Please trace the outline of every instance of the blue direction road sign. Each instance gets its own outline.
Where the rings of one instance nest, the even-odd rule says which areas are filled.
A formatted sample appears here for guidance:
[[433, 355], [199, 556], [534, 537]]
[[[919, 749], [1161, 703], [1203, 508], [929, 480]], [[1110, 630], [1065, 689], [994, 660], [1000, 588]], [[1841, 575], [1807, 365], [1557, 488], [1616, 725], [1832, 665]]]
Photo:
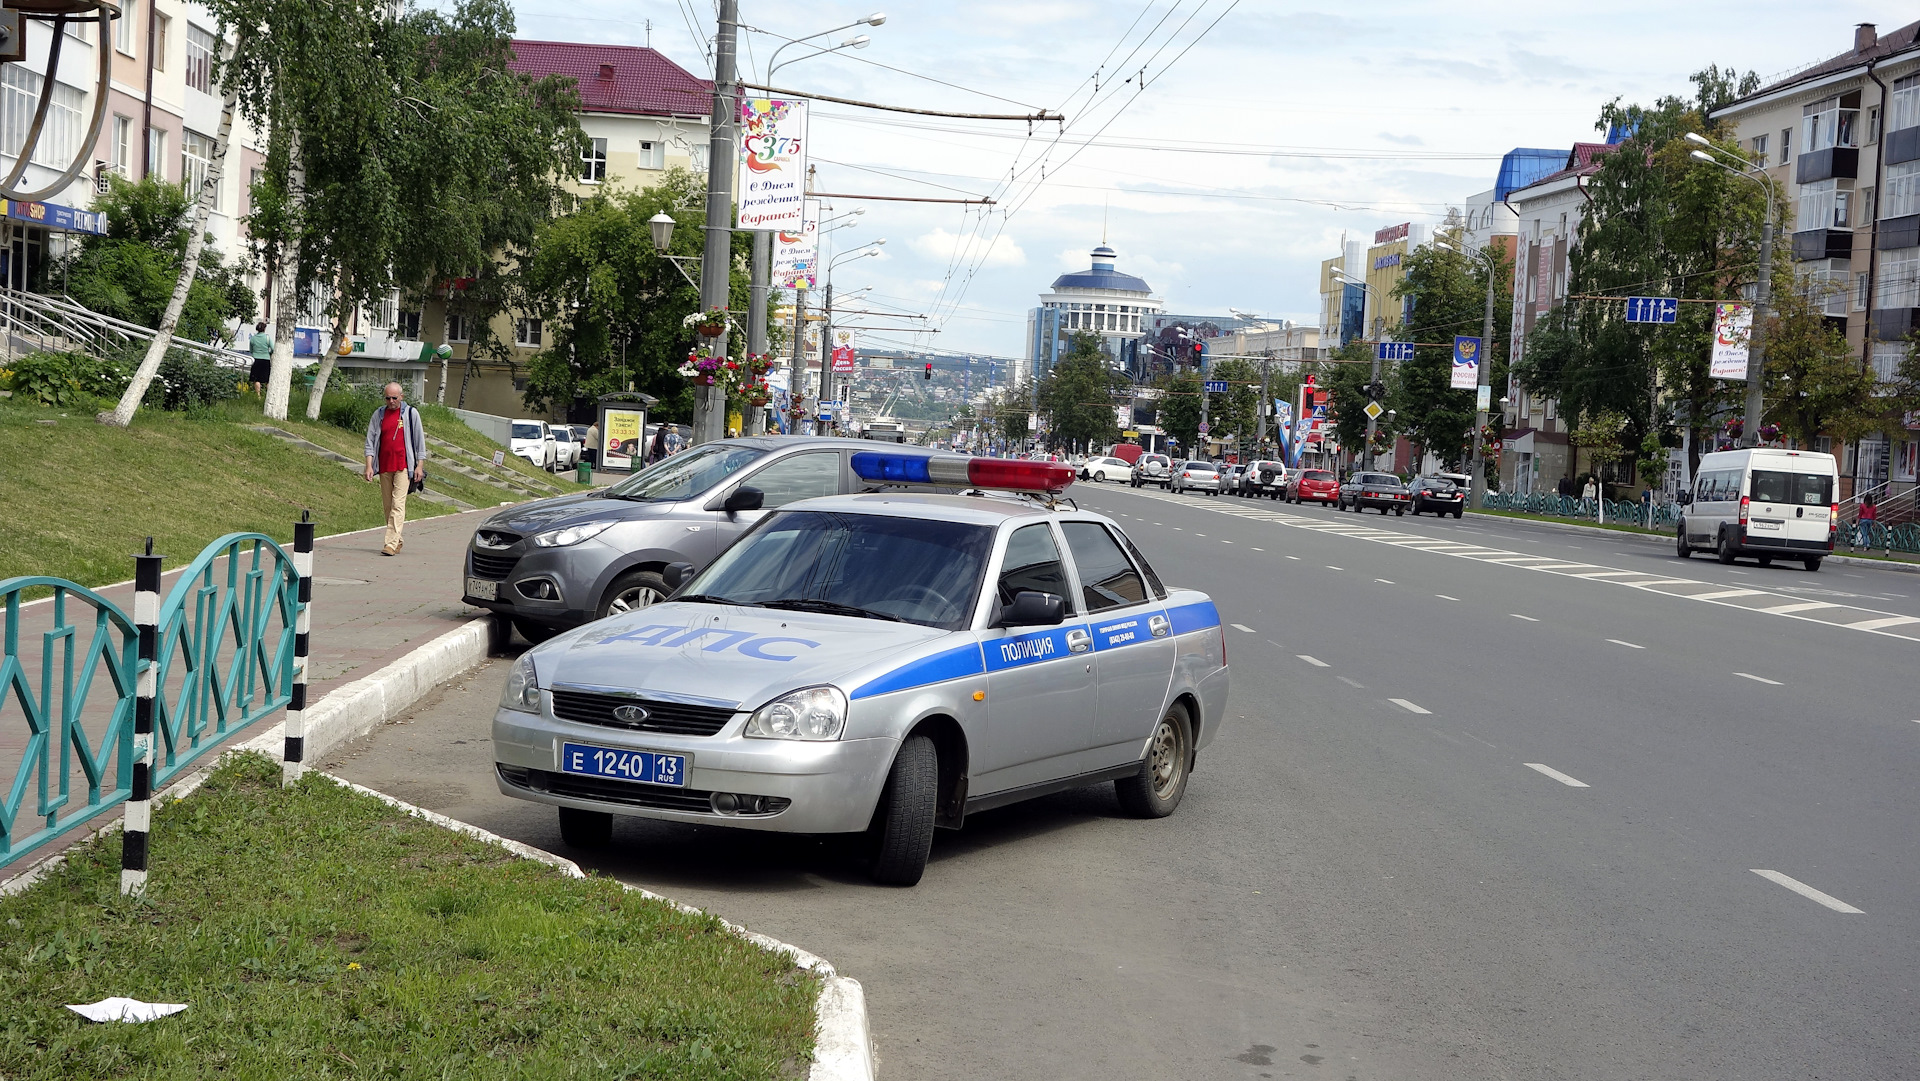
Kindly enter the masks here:
[[1664, 297], [1627, 297], [1626, 322], [1671, 324], [1677, 321], [1678, 302], [1676, 298]]
[[1388, 361], [1410, 361], [1414, 359], [1414, 343], [1408, 342], [1381, 342], [1376, 345], [1376, 355], [1377, 359]]
[[1211, 393], [1224, 393], [1229, 391], [1229, 382], [1221, 380], [1206, 380], [1203, 385], [1205, 391]]

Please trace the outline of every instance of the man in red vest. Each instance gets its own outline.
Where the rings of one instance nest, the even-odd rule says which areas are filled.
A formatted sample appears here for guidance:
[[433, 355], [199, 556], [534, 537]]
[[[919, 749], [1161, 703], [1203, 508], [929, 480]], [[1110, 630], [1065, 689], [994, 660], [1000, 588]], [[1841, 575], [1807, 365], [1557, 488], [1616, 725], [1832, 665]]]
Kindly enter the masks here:
[[368, 425], [365, 444], [365, 480], [380, 483], [386, 522], [382, 555], [395, 556], [404, 545], [402, 534], [406, 516], [406, 499], [411, 482], [422, 480], [424, 473], [424, 434], [418, 411], [405, 404], [400, 384], [390, 383], [385, 386], [385, 405], [373, 412]]

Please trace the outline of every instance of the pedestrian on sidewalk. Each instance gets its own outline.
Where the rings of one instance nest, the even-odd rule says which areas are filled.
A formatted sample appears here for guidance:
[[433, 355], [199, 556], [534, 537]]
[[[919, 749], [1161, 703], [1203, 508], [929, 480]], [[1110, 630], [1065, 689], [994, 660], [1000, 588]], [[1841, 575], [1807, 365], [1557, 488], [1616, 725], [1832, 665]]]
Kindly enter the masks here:
[[390, 382], [384, 389], [385, 405], [373, 412], [366, 431], [364, 476], [367, 481], [380, 483], [386, 522], [382, 555], [395, 556], [403, 546], [403, 531], [406, 515], [406, 499], [411, 483], [424, 479], [424, 432], [418, 411], [405, 403], [401, 386]]
[[273, 338], [266, 333], [266, 321], [258, 321], [249, 341], [249, 350], [252, 358], [249, 378], [257, 395], [262, 394], [264, 385], [270, 379]]
[[1877, 500], [1873, 494], [1868, 494], [1862, 497], [1858, 515], [1859, 522], [1877, 522]]
[[583, 453], [585, 453], [587, 463], [596, 468], [600, 468], [600, 429], [596, 421], [588, 427]]
[[1599, 489], [1596, 478], [1590, 474], [1582, 490], [1582, 498], [1586, 500], [1594, 500], [1598, 498], [1599, 494]]
[[666, 439], [667, 427], [664, 422], [656, 426], [655, 433], [647, 454], [647, 464], [652, 464], [659, 461], [667, 455], [667, 444]]

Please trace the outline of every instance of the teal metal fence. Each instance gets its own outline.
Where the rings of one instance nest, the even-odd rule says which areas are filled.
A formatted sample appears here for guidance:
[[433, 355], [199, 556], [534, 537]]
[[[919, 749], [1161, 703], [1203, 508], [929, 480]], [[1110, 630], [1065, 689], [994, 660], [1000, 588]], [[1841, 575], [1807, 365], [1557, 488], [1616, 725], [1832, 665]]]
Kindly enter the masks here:
[[1877, 550], [1889, 553], [1897, 552], [1913, 554], [1920, 553], [1920, 523], [1907, 522], [1888, 526], [1875, 521], [1854, 521], [1842, 522], [1836, 537], [1836, 547], [1843, 545], [1852, 550]]
[[[0, 656], [0, 867], [6, 867], [125, 802], [132, 789], [136, 751], [134, 716], [137, 687], [150, 686], [153, 699], [151, 785], [157, 790], [231, 735], [289, 704], [295, 680], [296, 629], [303, 606], [294, 556], [262, 533], [234, 533], [209, 544], [182, 572], [155, 612], [138, 620], [102, 594], [63, 579], [35, 576], [0, 580], [0, 609], [4, 609], [4, 654]], [[153, 626], [152, 662], [140, 660], [141, 625]], [[26, 601], [23, 594], [50, 590], [47, 600]]]
[[1670, 528], [1676, 524], [1681, 509], [1679, 504], [1587, 499], [1550, 494], [1513, 494], [1488, 492], [1485, 497], [1485, 508], [1616, 524], [1631, 525], [1658, 530]]

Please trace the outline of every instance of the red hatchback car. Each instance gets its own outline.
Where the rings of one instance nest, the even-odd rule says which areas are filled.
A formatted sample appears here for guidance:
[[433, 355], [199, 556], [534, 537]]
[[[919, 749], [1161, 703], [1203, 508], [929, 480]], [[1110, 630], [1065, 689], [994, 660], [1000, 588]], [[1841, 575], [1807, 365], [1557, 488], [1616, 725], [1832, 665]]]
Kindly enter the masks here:
[[1285, 496], [1286, 502], [1297, 504], [1312, 501], [1335, 505], [1339, 501], [1340, 490], [1338, 480], [1331, 471], [1316, 469], [1300, 470], [1288, 481]]

